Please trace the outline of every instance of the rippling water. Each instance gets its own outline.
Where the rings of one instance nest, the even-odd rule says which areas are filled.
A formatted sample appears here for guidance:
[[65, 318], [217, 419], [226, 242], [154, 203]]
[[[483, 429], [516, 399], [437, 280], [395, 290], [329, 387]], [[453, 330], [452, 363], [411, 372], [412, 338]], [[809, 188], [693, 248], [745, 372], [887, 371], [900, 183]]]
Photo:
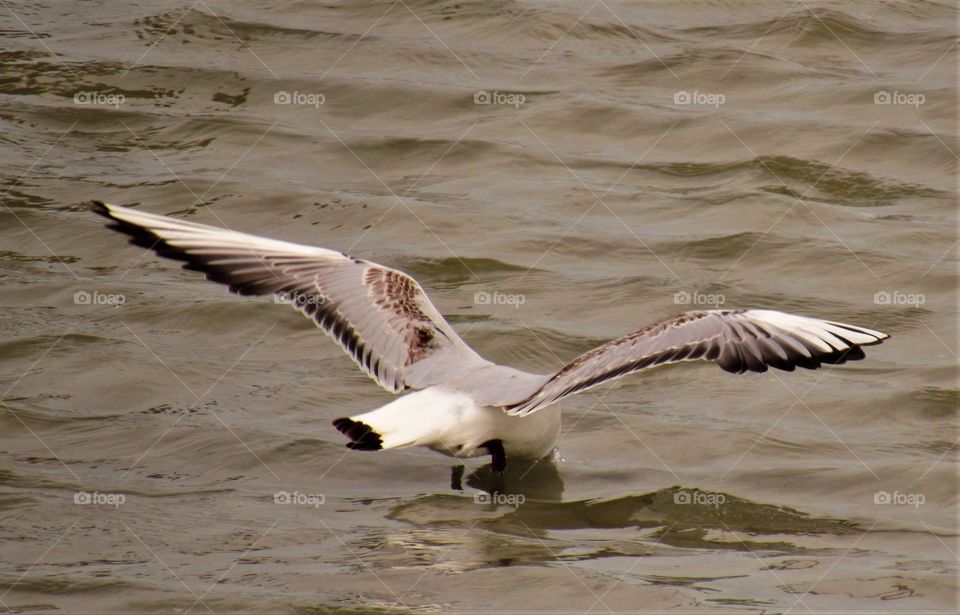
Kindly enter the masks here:
[[[788, 2], [517, 3], [501, 1], [161, 2], [6, 2], [0, 12], [0, 135], [3, 403], [0, 418], [0, 607], [19, 612], [407, 612], [955, 612], [957, 608], [956, 9], [950, 3]], [[560, 460], [492, 475], [482, 459], [468, 463], [460, 491], [451, 484], [452, 461], [421, 449], [370, 455], [347, 451], [329, 420], [389, 401], [301, 316], [261, 299], [243, 299], [123, 242], [87, 210], [94, 198], [349, 252], [414, 273], [465, 339], [491, 360], [547, 372], [596, 344], [673, 313], [708, 303], [775, 308], [878, 328], [894, 336], [860, 362], [824, 371], [731, 376], [709, 365], [664, 367], [565, 401]]]

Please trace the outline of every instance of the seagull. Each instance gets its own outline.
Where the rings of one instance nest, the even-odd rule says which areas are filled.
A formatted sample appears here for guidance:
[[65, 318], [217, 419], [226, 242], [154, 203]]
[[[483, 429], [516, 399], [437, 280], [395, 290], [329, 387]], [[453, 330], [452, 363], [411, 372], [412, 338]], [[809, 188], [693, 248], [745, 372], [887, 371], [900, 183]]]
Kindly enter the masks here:
[[421, 446], [458, 459], [490, 455], [492, 470], [503, 473], [508, 459], [537, 461], [553, 453], [560, 433], [561, 417], [557, 401], [590, 388], [647, 368], [687, 361], [712, 361], [728, 372], [807, 369], [864, 358], [862, 347], [880, 343], [888, 334], [858, 326], [763, 309], [710, 309], [685, 312], [656, 322], [585, 352], [552, 374], [535, 374], [487, 361], [467, 345], [433, 305], [418, 282], [401, 271], [328, 249], [276, 240], [94, 201], [93, 211], [110, 219], [107, 227], [130, 236], [130, 242], [184, 263], [183, 268], [201, 272], [238, 295], [271, 295], [297, 309], [331, 337], [372, 380], [393, 394], [408, 393], [372, 411], [332, 421], [335, 428], [347, 438], [346, 447], [363, 452]]

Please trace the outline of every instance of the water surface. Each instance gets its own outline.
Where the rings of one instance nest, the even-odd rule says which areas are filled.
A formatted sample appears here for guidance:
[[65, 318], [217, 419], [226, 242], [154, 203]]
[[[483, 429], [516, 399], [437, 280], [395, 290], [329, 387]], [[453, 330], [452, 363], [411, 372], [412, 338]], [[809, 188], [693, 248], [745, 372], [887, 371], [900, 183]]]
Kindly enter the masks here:
[[[777, 2], [522, 3], [497, 1], [159, 2], [7, 2], [0, 13], [0, 140], [3, 405], [0, 414], [0, 607], [14, 612], [392, 612], [953, 613], [957, 604], [956, 9], [947, 3]], [[329, 422], [390, 400], [305, 319], [265, 298], [242, 298], [124, 242], [87, 209], [93, 198], [347, 252], [412, 272], [462, 336], [489, 359], [547, 373], [594, 345], [677, 312], [707, 306], [772, 308], [859, 324], [892, 334], [863, 361], [821, 371], [733, 376], [707, 364], [663, 367], [566, 400], [558, 460], [493, 476], [482, 458], [468, 463], [458, 490], [450, 484], [455, 462], [422, 449], [370, 455], [347, 450]]]

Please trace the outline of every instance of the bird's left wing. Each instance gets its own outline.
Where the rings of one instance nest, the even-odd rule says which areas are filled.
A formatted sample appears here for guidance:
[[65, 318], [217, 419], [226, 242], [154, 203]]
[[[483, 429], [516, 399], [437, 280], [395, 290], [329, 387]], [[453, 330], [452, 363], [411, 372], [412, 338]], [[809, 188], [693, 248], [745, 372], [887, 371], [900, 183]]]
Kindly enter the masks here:
[[796, 366], [814, 369], [825, 363], [835, 364], [864, 358], [864, 354], [860, 347], [880, 343], [888, 334], [848, 324], [805, 317], [776, 311], [752, 310], [709, 310], [688, 312], [671, 317], [607, 343], [581, 355], [549, 377], [545, 383], [522, 400], [504, 405], [509, 415], [527, 415], [564, 397], [642, 369], [675, 362], [699, 360], [716, 361], [724, 370], [737, 373], [748, 371], [764, 372], [770, 366], [791, 372]]

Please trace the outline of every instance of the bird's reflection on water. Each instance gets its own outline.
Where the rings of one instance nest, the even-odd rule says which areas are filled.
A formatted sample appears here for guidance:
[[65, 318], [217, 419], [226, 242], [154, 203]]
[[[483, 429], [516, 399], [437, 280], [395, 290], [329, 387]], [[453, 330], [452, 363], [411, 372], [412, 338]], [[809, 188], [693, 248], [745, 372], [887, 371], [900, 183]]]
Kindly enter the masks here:
[[[537, 500], [543, 502], [561, 502], [564, 489], [564, 483], [557, 464], [548, 458], [537, 461], [511, 461], [504, 472], [495, 472], [490, 464], [483, 465], [468, 475], [466, 479], [466, 487], [486, 493], [491, 496], [491, 502], [495, 500], [497, 495], [510, 496], [523, 496], [523, 500]], [[451, 474], [451, 489], [463, 492], [463, 476], [466, 466], [460, 465], [453, 468]], [[520, 501], [515, 497], [511, 501]]]
[[790, 540], [791, 536], [860, 534], [864, 530], [851, 521], [813, 516], [794, 509], [751, 501], [732, 494], [708, 491], [692, 486], [675, 486], [644, 493], [632, 493], [610, 498], [563, 501], [564, 483], [556, 464], [548, 460], [530, 463], [511, 463], [504, 473], [496, 473], [487, 464], [466, 475], [462, 465], [452, 469], [451, 486], [455, 493], [440, 493], [420, 496], [397, 505], [388, 517], [421, 527], [461, 525], [480, 528], [502, 535], [525, 536], [544, 536], [550, 530], [615, 529], [640, 530], [626, 540], [660, 547], [725, 549], [730, 550], [762, 550], [772, 553], [797, 553], [807, 550]]

